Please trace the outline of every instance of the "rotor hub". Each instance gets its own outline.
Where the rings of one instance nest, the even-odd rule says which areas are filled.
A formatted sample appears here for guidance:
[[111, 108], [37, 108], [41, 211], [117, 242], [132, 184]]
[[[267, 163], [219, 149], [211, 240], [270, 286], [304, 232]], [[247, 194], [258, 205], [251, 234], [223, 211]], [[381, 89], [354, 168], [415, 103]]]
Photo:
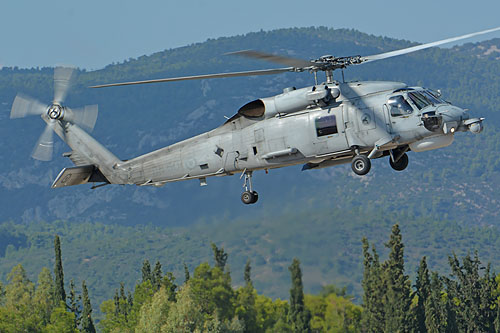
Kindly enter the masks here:
[[64, 113], [64, 110], [62, 106], [58, 104], [54, 104], [50, 106], [47, 112], [47, 114], [50, 119], [57, 120], [62, 118]]

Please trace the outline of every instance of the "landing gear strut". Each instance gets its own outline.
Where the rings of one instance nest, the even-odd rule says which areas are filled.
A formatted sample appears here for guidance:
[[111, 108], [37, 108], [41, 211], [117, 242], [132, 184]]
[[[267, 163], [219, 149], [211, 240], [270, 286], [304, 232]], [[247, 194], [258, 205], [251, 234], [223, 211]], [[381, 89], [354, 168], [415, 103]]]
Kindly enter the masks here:
[[244, 177], [245, 177], [243, 186], [245, 189], [241, 196], [241, 199], [244, 204], [253, 204], [257, 202], [258, 200], [258, 193], [255, 191], [253, 191], [251, 177], [252, 179], [252, 171], [244, 171]]

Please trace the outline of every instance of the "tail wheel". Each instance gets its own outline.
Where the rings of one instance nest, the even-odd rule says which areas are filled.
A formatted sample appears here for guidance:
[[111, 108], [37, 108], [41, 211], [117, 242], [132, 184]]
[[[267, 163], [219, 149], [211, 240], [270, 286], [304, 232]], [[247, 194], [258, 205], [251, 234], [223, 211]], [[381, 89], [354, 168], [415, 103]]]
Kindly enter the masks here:
[[371, 167], [371, 163], [369, 159], [364, 155], [356, 155], [352, 160], [351, 165], [353, 172], [357, 174], [358, 175], [364, 175], [368, 173], [370, 171]]
[[409, 160], [407, 154], [403, 154], [397, 162], [393, 162], [391, 157], [390, 159], [389, 157], [389, 162], [392, 168], [397, 171], [403, 171], [408, 166]]

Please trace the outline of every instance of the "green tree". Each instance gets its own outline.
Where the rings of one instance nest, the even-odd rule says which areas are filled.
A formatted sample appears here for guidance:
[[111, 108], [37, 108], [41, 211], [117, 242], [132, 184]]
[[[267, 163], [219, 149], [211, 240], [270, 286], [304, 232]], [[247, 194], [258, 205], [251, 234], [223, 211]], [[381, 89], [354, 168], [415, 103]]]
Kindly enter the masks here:
[[287, 321], [289, 309], [288, 301], [277, 299], [274, 301], [269, 297], [262, 295], [257, 295], [255, 301], [255, 307], [257, 314], [256, 318], [257, 332], [291, 332], [291, 328]]
[[162, 271], [161, 264], [158, 260], [155, 265], [154, 269], [151, 276], [152, 276], [152, 284], [155, 291], [159, 290], [161, 286], [162, 280]]
[[417, 274], [415, 286], [415, 293], [417, 297], [417, 303], [413, 310], [415, 314], [415, 331], [418, 332], [423, 333], [427, 332], [425, 321], [426, 321], [425, 310], [425, 305], [427, 300], [430, 296], [431, 284], [430, 285], [429, 273], [425, 255], [421, 260]]
[[185, 284], [189, 281], [190, 277], [189, 269], [186, 263], [185, 262], [183, 263], [184, 269], [184, 278], [185, 276], [184, 282]]
[[404, 247], [400, 230], [398, 224], [393, 226], [389, 241], [384, 245], [390, 249], [389, 258], [385, 261], [383, 266], [384, 270], [384, 279], [386, 290], [384, 301], [385, 319], [385, 332], [406, 332], [410, 331], [410, 311], [411, 299], [410, 295], [411, 289], [411, 285], [408, 276], [404, 274]]
[[4, 298], [5, 294], [4, 287], [1, 281], [0, 284], [0, 306], [2, 306], [4, 302]]
[[176, 292], [177, 286], [175, 283], [175, 277], [172, 272], [167, 272], [161, 281], [160, 285], [164, 287], [168, 295], [168, 300], [174, 302], [176, 301]]
[[181, 333], [202, 332], [203, 326], [205, 320], [202, 307], [199, 301], [195, 295], [193, 295], [191, 288], [191, 284], [187, 284], [182, 287], [178, 294], [177, 302], [173, 303], [168, 310], [168, 316], [167, 320], [162, 327], [162, 332], [177, 333]]
[[153, 278], [151, 270], [151, 266], [149, 262], [150, 261], [146, 259], [145, 261], [144, 259], [142, 270], [142, 282], [149, 281], [153, 282], [152, 281]]
[[81, 323], [81, 332], [91, 333], [95, 333], [95, 329], [91, 315], [92, 311], [91, 303], [90, 300], [85, 280], [83, 280], [82, 285], [82, 291], [83, 307]]
[[75, 333], [79, 331], [74, 327], [75, 320], [75, 314], [66, 310], [66, 305], [63, 301], [59, 303], [61, 304], [52, 311], [50, 319], [50, 323], [44, 328], [43, 333]]
[[469, 254], [464, 257], [461, 264], [455, 254], [449, 257], [449, 262], [452, 272], [451, 276], [455, 278], [455, 281], [450, 280], [448, 283], [448, 292], [457, 300], [455, 308], [457, 324], [460, 330], [475, 332], [486, 332], [494, 329], [496, 297], [495, 295], [496, 283], [494, 275], [491, 274], [489, 264], [482, 277], [479, 270], [484, 269], [476, 253], [473, 259]]
[[55, 235], [54, 243], [55, 257], [54, 276], [55, 274], [55, 299], [57, 304], [61, 301], [66, 302], [66, 293], [64, 287], [64, 276], [62, 263], [61, 246], [59, 235]]
[[229, 272], [224, 272], [218, 267], [212, 267], [207, 263], [201, 263], [195, 270], [193, 276], [189, 279], [190, 294], [198, 305], [200, 305], [204, 314], [211, 318], [215, 316], [221, 321], [232, 320], [234, 313], [234, 292], [231, 285], [231, 278]]
[[300, 267], [300, 261], [296, 258], [294, 258], [289, 270], [291, 273], [292, 287], [290, 290], [290, 306], [289, 319], [292, 329], [297, 332], [310, 332], [310, 320], [311, 316], [309, 310], [305, 306], [304, 301], [304, 297], [302, 279], [302, 275]]
[[79, 327], [81, 316], [81, 306], [80, 308], [81, 295], [77, 295], [75, 288], [75, 284], [72, 278], [70, 281], [70, 290], [68, 299], [69, 303], [69, 309], [74, 315], [74, 326], [75, 328]]
[[245, 266], [244, 271], [244, 280], [246, 284], [246, 285], [253, 286], [251, 278], [251, 263], [250, 259], [248, 259]]
[[362, 285], [364, 293], [363, 294], [363, 308], [362, 325], [367, 332], [382, 332], [385, 328], [385, 313], [384, 308], [385, 286], [383, 280], [383, 272], [380, 264], [378, 255], [374, 246], [372, 248], [373, 256], [370, 252], [370, 245], [367, 239], [363, 237], [362, 242], [363, 246], [364, 266]]
[[437, 273], [433, 272], [431, 276], [429, 294], [425, 301], [425, 311], [424, 309], [426, 331], [435, 333], [446, 332], [451, 332], [448, 328], [448, 312], [446, 306], [446, 296], [444, 295], [442, 283]]
[[154, 332], [161, 332], [162, 327], [167, 323], [169, 308], [173, 305], [169, 299], [169, 292], [162, 286], [153, 296], [151, 300], [144, 303], [140, 310], [137, 324], [135, 328], [135, 332], [143, 332], [147, 333]]
[[34, 309], [37, 313], [37, 317], [39, 318], [41, 326], [46, 326], [50, 322], [51, 318], [51, 314], [53, 310], [56, 306], [55, 293], [55, 284], [49, 269], [48, 270], [45, 266], [40, 273], [38, 277], [37, 287], [36, 288], [33, 301], [34, 305]]
[[5, 293], [3, 305], [0, 309], [0, 332], [35, 331], [39, 330], [38, 319], [34, 310], [33, 312], [33, 304], [32, 299], [34, 291], [34, 285], [27, 277], [26, 272], [20, 263], [12, 268], [11, 272], [7, 275], [7, 283], [5, 287]]
[[219, 248], [213, 243], [211, 243], [212, 250], [213, 250], [215, 265], [217, 267], [222, 271], [224, 271], [228, 255], [225, 252], [223, 247]]
[[351, 332], [361, 332], [361, 320], [362, 308], [352, 303], [349, 295], [338, 295], [334, 292], [329, 293], [323, 292], [319, 295], [305, 295], [305, 301], [306, 307], [311, 311], [311, 330], [314, 332], [342, 332], [346, 333]]
[[250, 260], [247, 260], [244, 271], [244, 275], [245, 285], [237, 290], [236, 295], [236, 304], [235, 313], [238, 318], [242, 319], [245, 327], [245, 332], [257, 332], [257, 314], [255, 306], [255, 300], [257, 293], [253, 286], [251, 279], [251, 271]]

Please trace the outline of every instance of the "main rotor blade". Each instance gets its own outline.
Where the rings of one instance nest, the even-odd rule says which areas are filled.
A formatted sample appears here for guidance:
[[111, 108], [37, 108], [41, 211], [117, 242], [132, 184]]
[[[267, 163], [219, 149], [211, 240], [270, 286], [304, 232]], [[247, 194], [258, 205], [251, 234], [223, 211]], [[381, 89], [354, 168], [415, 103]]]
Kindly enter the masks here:
[[68, 67], [56, 67], [54, 70], [54, 102], [62, 105], [65, 99], [74, 77], [74, 68]]
[[98, 113], [98, 105], [88, 105], [82, 108], [74, 109], [70, 109], [72, 114], [71, 119], [73, 122], [87, 131], [90, 132], [92, 131], [95, 125], [97, 119]]
[[128, 82], [116, 83], [100, 85], [90, 86], [90, 88], [97, 88], [117, 86], [133, 85], [164, 82], [205, 79], [235, 77], [246, 76], [267, 75], [278, 74], [286, 72], [293, 72], [297, 70], [293, 67], [289, 67], [287, 68], [270, 69], [249, 71], [237, 72], [223, 73], [202, 75], [179, 77], [169, 78], [149, 80]]
[[23, 118], [30, 115], [41, 115], [47, 111], [48, 106], [35, 99], [28, 96], [22, 94], [18, 94], [15, 98], [14, 103], [13, 101], [10, 117], [11, 119], [16, 118]]
[[500, 27], [494, 28], [478, 32], [464, 35], [457, 37], [450, 38], [439, 41], [429, 43], [407, 48], [369, 56], [363, 57], [363, 62], [367, 62], [372, 61], [384, 59], [401, 55], [421, 50], [461, 40], [496, 31], [500, 31]]
[[310, 61], [288, 57], [283, 56], [279, 56], [259, 51], [251, 50], [243, 50], [239, 51], [227, 53], [224, 55], [235, 55], [267, 61], [298, 68], [309, 67], [313, 65]]
[[53, 147], [53, 129], [55, 121], [50, 121], [52, 122], [48, 123], [41, 135], [33, 151], [31, 156], [35, 159], [43, 161], [49, 161], [52, 159]]

